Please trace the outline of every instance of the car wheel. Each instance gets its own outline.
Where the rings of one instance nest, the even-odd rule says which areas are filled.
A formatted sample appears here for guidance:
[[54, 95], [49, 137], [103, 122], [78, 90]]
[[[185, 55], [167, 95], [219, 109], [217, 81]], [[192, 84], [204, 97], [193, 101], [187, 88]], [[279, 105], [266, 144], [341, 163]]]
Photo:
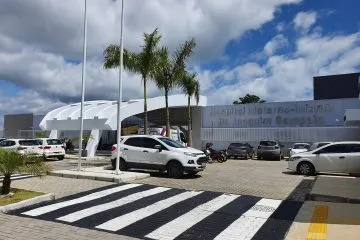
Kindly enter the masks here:
[[168, 177], [173, 178], [181, 178], [183, 175], [183, 169], [182, 165], [178, 162], [173, 161], [169, 163], [167, 167], [167, 173]]
[[257, 158], [258, 160], [262, 160], [263, 159], [261, 155], [260, 157], [258, 154]]
[[307, 162], [302, 162], [298, 165], [297, 169], [298, 173], [302, 175], [310, 176], [315, 174], [315, 169], [313, 165], [311, 163]]
[[[58, 160], [62, 160], [66, 157], [63, 155], [58, 157], [57, 156]], [[46, 158], [45, 157], [45, 159], [46, 159]]]
[[245, 160], [248, 160], [249, 159], [249, 155], [247, 154], [246, 153]]
[[127, 165], [124, 159], [120, 159], [120, 166], [119, 167], [121, 171], [126, 171], [127, 169]]

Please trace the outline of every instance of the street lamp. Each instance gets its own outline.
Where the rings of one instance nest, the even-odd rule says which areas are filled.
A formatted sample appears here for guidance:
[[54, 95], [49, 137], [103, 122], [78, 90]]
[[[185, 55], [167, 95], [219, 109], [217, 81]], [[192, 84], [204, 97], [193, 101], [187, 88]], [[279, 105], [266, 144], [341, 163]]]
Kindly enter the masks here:
[[81, 96], [80, 117], [80, 130], [79, 143], [78, 162], [77, 171], [81, 171], [81, 165], [82, 149], [83, 133], [84, 129], [83, 125], [84, 125], [83, 121], [84, 107], [84, 96], [85, 92], [86, 68], [86, 57], [87, 29], [87, 0], [84, 0], [84, 22], [83, 43], [83, 55], [82, 76], [82, 89]]
[[122, 93], [122, 82], [123, 62], [123, 37], [124, 17], [124, 0], [121, 0], [121, 19], [120, 40], [120, 46], [119, 72], [119, 83], [118, 96], [117, 123], [117, 154], [116, 161], [115, 174], [120, 174], [119, 166], [120, 164], [120, 151], [121, 131], [121, 113]]

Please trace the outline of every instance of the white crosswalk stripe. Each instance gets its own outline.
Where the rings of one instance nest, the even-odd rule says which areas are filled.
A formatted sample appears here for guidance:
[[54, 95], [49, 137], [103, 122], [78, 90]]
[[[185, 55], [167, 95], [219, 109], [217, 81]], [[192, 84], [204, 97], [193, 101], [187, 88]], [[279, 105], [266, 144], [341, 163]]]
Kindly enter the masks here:
[[116, 218], [102, 224], [96, 227], [97, 228], [112, 231], [117, 231], [129, 225], [147, 217], [163, 210], [177, 203], [200, 194], [202, 192], [189, 191], [191, 192], [185, 192], [180, 194], [158, 202], [149, 206]]
[[122, 185], [118, 187], [108, 189], [98, 192], [93, 193], [79, 198], [49, 205], [31, 210], [23, 213], [22, 214], [30, 216], [37, 216], [63, 208], [69, 206], [89, 201], [101, 198], [102, 197], [118, 192], [122, 191], [142, 185], [140, 184], [128, 184], [126, 185]]
[[238, 195], [222, 195], [208, 202], [197, 207], [191, 211], [183, 215], [154, 231], [147, 235], [146, 237], [154, 239], [169, 240], [173, 239], [192, 226], [198, 222], [212, 214], [215, 211], [229, 203], [238, 197]]
[[227, 228], [216, 237], [215, 240], [231, 240], [235, 239], [239, 240], [246, 239], [251, 239], [276, 209], [277, 209], [281, 202], [281, 200], [262, 199], [257, 203], [240, 217], [239, 219], [234, 222]]
[[137, 200], [153, 195], [169, 190], [169, 188], [159, 187], [145, 191], [133, 194], [123, 198], [114, 201], [84, 209], [62, 217], [58, 218], [58, 220], [69, 222], [74, 222], [86, 217], [114, 208], [119, 207]]
[[[11, 180], [23, 179], [33, 177], [33, 175], [25, 174], [12, 174], [11, 176]], [[2, 175], [0, 175], [0, 182], [2, 182], [4, 178], [4, 176]]]
[[[81, 193], [52, 204], [43, 203], [43, 205], [15, 211], [14, 214], [35, 217], [43, 220], [58, 221], [75, 226], [107, 231], [132, 237], [161, 240], [182, 239], [195, 239], [236, 240], [268, 237], [272, 239], [270, 235], [278, 231], [285, 236], [298, 210], [293, 211], [294, 207], [299, 210], [302, 204], [295, 204], [290, 201], [274, 200], [251, 196], [243, 196], [232, 194], [224, 194], [213, 192], [184, 190], [141, 184], [123, 184], [104, 188], [86, 193]], [[292, 216], [285, 227], [283, 217], [292, 208]], [[276, 222], [275, 216], [281, 216], [281, 222]], [[282, 228], [278, 228], [276, 224], [281, 224]]]

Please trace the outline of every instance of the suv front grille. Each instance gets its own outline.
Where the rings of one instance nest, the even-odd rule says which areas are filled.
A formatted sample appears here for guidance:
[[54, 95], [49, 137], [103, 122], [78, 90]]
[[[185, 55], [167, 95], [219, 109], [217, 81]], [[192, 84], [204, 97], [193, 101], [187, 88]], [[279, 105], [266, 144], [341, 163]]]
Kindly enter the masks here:
[[201, 157], [197, 160], [197, 164], [200, 165], [205, 162], [207, 162], [207, 158], [205, 157]]

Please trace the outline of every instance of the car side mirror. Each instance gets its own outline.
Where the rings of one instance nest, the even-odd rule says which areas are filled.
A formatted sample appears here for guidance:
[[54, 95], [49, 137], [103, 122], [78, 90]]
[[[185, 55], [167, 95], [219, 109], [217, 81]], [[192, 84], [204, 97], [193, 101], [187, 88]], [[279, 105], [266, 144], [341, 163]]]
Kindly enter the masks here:
[[291, 149], [293, 148], [289, 148], [289, 151], [293, 150]]
[[157, 149], [160, 153], [162, 150], [162, 149], [161, 145], [155, 145], [155, 149]]

